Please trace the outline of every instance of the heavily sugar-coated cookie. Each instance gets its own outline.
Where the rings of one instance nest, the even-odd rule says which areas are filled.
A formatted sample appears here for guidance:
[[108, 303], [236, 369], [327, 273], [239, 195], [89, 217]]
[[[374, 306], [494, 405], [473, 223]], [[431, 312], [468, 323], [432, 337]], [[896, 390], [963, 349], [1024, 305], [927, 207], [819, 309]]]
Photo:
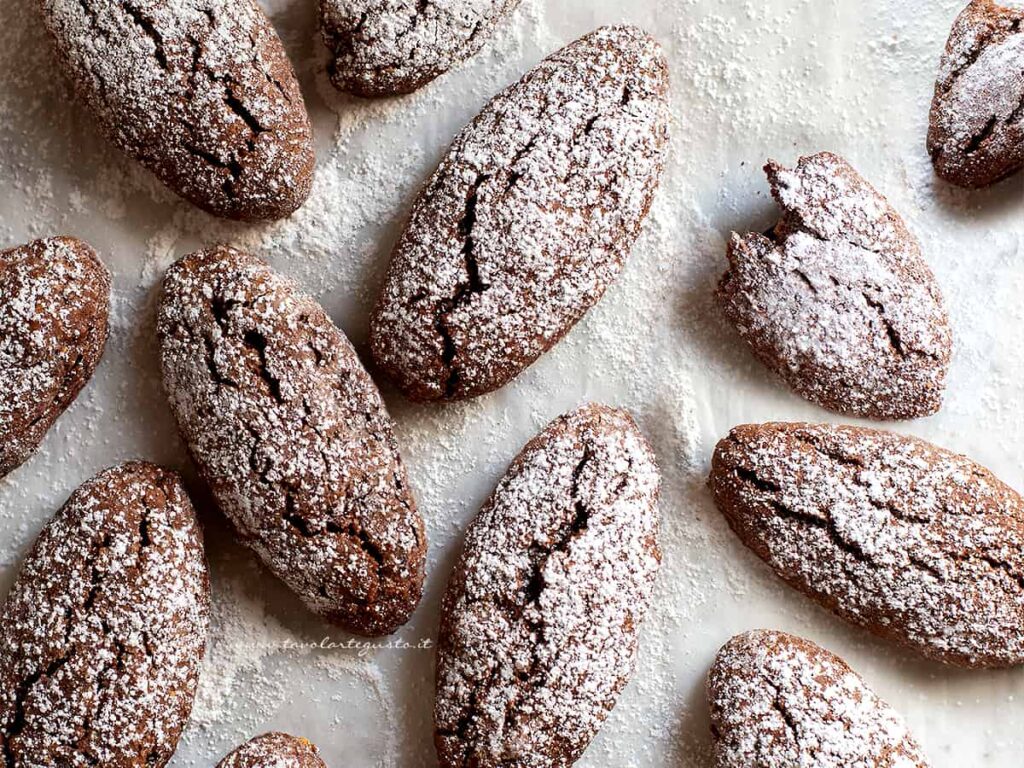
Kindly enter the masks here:
[[736, 636], [719, 651], [708, 677], [708, 693], [716, 768], [927, 768], [928, 764], [901, 717], [874, 693], [841, 658], [807, 640], [776, 631], [758, 630]]
[[951, 334], [942, 295], [917, 243], [896, 211], [845, 160], [827, 152], [801, 158], [795, 170], [770, 163], [765, 167], [773, 195], [785, 213], [770, 233], [732, 234], [728, 248], [729, 267], [718, 285], [717, 298], [724, 312], [759, 359], [803, 397], [826, 408], [843, 413], [877, 419], [905, 419], [931, 414], [940, 408], [951, 351]]
[[627, 412], [591, 403], [557, 419], [526, 445], [468, 530], [464, 550], [454, 570], [443, 603], [438, 655], [435, 739], [442, 768], [566, 767], [578, 759], [602, 724], [634, 669], [639, 629], [660, 563], [657, 503], [660, 480], [652, 450]]
[[932, 104], [927, 144], [937, 174], [947, 181], [969, 189], [989, 186], [1024, 167], [1024, 7], [1008, 7], [989, 0], [973, 0], [955, 21], [942, 59]]
[[124, 768], [161, 767], [169, 761], [191, 711], [209, 622], [209, 582], [200, 529], [192, 506], [177, 475], [148, 463], [131, 462], [106, 470], [79, 487], [41, 533], [27, 557], [2, 610], [0, 625], [0, 755], [6, 768], [38, 768], [45, 766]]
[[172, 266], [165, 277], [158, 323], [164, 384], [182, 435], [199, 470], [242, 541], [314, 611], [352, 631], [370, 636], [392, 632], [409, 618], [420, 597], [424, 573], [425, 537], [384, 403], [348, 340], [314, 300], [260, 259], [230, 248], [219, 247], [189, 255]]
[[667, 138], [667, 63], [655, 40], [634, 27], [605, 27], [555, 53], [501, 94], [460, 134], [414, 204], [412, 215], [393, 253], [390, 269], [371, 321], [371, 345], [375, 359], [409, 397], [418, 401], [474, 397], [501, 387], [559, 341], [600, 297], [619, 273], [647, 213], [662, 170]]
[[289, 215], [304, 202], [311, 188], [314, 160], [310, 124], [299, 87], [278, 35], [254, 0], [39, 0], [58, 58], [80, 98], [115, 145], [138, 160], [172, 190], [214, 215], [243, 220], [277, 219]]
[[102, 355], [107, 337], [110, 287], [110, 275], [90, 246], [71, 237], [55, 237], [0, 251], [0, 478], [28, 459], [58, 417], [69, 406], [92, 375]]
[[255, 737], [233, 751], [218, 764], [217, 768], [326, 768], [315, 745], [306, 739], [277, 732], [272, 732]]
[[791, 585], [845, 619], [939, 661], [969, 667], [999, 667], [1024, 663], [1024, 500], [974, 461], [914, 438], [876, 430], [844, 426], [772, 423], [736, 427], [716, 448], [709, 482], [717, 505], [741, 540]]
[[518, 4], [518, 0], [327, 0], [319, 0], [322, 37], [331, 52], [329, 71], [332, 83], [340, 90], [362, 96], [382, 96], [411, 93], [477, 52], [491, 35], [496, 25]]

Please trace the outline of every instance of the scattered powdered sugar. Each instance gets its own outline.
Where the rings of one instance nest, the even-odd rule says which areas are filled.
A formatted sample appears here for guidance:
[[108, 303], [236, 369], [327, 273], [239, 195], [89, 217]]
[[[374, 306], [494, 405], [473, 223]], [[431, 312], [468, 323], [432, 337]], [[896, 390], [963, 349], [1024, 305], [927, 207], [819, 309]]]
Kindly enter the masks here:
[[359, 0], [319, 0], [320, 18], [324, 40], [333, 55], [329, 69], [333, 84], [341, 90], [368, 96], [407, 93], [419, 88], [478, 51], [490, 36], [496, 24], [511, 12], [520, 0]]
[[741, 540], [769, 563], [782, 578], [848, 620], [938, 660], [969, 667], [1013, 666], [1024, 662], [1024, 499], [975, 462], [920, 440], [877, 430], [843, 426], [795, 424], [767, 424], [736, 427], [716, 448], [710, 482], [717, 504]]
[[568, 766], [580, 756], [605, 719], [634, 669], [639, 627], [645, 615], [661, 556], [657, 541], [659, 474], [650, 448], [628, 415], [601, 405], [588, 405], [557, 419], [523, 449], [469, 529], [442, 606], [435, 713], [440, 760], [443, 767], [495, 766], [511, 762], [529, 768]]
[[928, 764], [901, 717], [875, 695], [841, 658], [806, 640], [776, 631], [751, 631], [733, 638], [717, 655], [708, 680], [716, 768], [925, 768]]
[[909, 418], [931, 414], [940, 408], [951, 351], [951, 335], [942, 295], [918, 245], [895, 210], [846, 161], [828, 152], [801, 158], [796, 169], [788, 170], [772, 162], [766, 168], [773, 192], [785, 215], [769, 234], [731, 235], [727, 253], [730, 265], [716, 292], [724, 311], [761, 361], [780, 375], [801, 395], [834, 411], [875, 418]]

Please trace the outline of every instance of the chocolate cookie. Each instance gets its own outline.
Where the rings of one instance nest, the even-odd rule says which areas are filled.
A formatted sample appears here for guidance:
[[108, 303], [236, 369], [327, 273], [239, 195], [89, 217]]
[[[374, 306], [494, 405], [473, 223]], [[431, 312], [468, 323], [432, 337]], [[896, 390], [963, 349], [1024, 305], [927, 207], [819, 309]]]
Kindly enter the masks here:
[[807, 640], [780, 632], [760, 630], [737, 635], [719, 651], [707, 680], [716, 768], [927, 768], [926, 759], [900, 716], [881, 700], [841, 658]]
[[35, 451], [48, 429], [72, 402], [93, 374], [103, 352], [108, 330], [110, 276], [93, 249], [81, 241], [67, 236], [36, 241], [0, 252], [0, 478], [18, 466]]
[[173, 191], [214, 215], [247, 221], [284, 218], [305, 202], [311, 187], [314, 159], [310, 124], [299, 87], [278, 35], [254, 0], [39, 0], [58, 58], [79, 97], [114, 144], [139, 161]]
[[940, 408], [951, 352], [951, 334], [942, 295], [916, 241], [896, 211], [845, 160], [828, 152], [801, 158], [796, 169], [786, 169], [772, 162], [765, 167], [773, 194], [785, 214], [768, 234], [732, 235], [728, 247], [729, 268], [720, 281], [716, 295], [722, 309], [759, 360], [805, 398], [833, 411], [875, 419], [905, 419], [931, 414]]
[[1024, 500], [977, 463], [917, 439], [876, 430], [844, 426], [775, 423], [737, 427], [716, 446], [709, 482], [717, 505], [741, 540], [772, 567], [782, 579], [848, 621], [940, 661], [968, 667], [1000, 667], [1024, 663]]
[[973, 0], [955, 21], [942, 58], [931, 109], [927, 145], [937, 174], [946, 181], [963, 187], [978, 188], [994, 184], [1024, 167], [1024, 8], [1002, 6], [990, 0]]
[[283, 733], [272, 732], [255, 737], [233, 751], [218, 764], [217, 768], [326, 768], [315, 745], [303, 738], [299, 738]]
[[340, 90], [362, 96], [384, 96], [408, 93], [416, 90], [476, 53], [491, 35], [496, 25], [518, 4], [519, 0], [447, 0], [443, 2], [424, 2], [420, 0], [319, 0], [322, 36], [332, 55], [328, 70], [332, 83]]
[[132, 462], [104, 471], [78, 488], [37, 538], [2, 609], [0, 625], [0, 753], [7, 768], [36, 768], [47, 766], [131, 768], [164, 766], [171, 757], [191, 710], [209, 622], [209, 583], [200, 529], [184, 487], [175, 474], [144, 462]]
[[314, 611], [356, 633], [375, 636], [392, 632], [407, 620], [419, 601], [424, 573], [425, 538], [384, 403], [348, 340], [313, 299], [255, 257], [224, 246], [190, 254], [172, 266], [165, 277], [158, 323], [164, 384], [182, 435], [203, 478], [243, 542]]
[[415, 203], [411, 217], [393, 253], [391, 266], [371, 321], [371, 345], [375, 359], [409, 397], [418, 401], [475, 397], [503, 386], [560, 340], [601, 296], [618, 274], [646, 216], [662, 170], [667, 138], [667, 65], [658, 43], [634, 27], [605, 27], [555, 53], [502, 93], [459, 135]]
[[639, 631], [660, 563], [657, 503], [660, 480], [652, 450], [627, 413], [591, 403], [557, 419], [525, 446], [467, 532], [464, 550], [456, 566], [443, 601], [438, 655], [435, 739], [442, 768], [492, 768], [513, 765], [535, 768], [564, 768], [579, 758], [599, 729], [633, 671]]

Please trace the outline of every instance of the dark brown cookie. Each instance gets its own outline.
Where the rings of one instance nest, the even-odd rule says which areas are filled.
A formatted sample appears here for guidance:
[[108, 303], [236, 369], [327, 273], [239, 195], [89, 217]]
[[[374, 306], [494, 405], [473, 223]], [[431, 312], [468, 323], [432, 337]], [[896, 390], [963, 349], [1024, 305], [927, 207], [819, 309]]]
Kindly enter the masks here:
[[492, 34], [495, 26], [511, 12], [520, 0], [456, 0], [440, 3], [417, 0], [319, 0], [321, 28], [324, 41], [331, 52], [329, 71], [332, 83], [340, 90], [362, 96], [384, 96], [408, 93], [416, 90], [476, 53]]
[[218, 764], [217, 768], [326, 768], [315, 745], [308, 740], [277, 732], [272, 732], [255, 737], [230, 753]]
[[526, 445], [468, 530], [464, 550], [456, 566], [443, 601], [438, 655], [435, 739], [442, 768], [492, 768], [513, 765], [535, 768], [565, 768], [578, 759], [599, 729], [633, 671], [639, 631], [660, 563], [657, 504], [660, 476], [651, 449], [628, 413], [591, 403], [557, 419]]
[[877, 419], [905, 419], [931, 414], [940, 408], [951, 351], [951, 334], [941, 292], [914, 239], [895, 210], [845, 160], [827, 152], [801, 158], [796, 169], [786, 169], [772, 162], [765, 167], [774, 196], [785, 214], [769, 234], [732, 235], [728, 248], [729, 267], [719, 284], [716, 296], [724, 312], [757, 357], [803, 397], [826, 408], [843, 413]]
[[1024, 8], [1002, 6], [991, 0], [973, 0], [955, 21], [942, 58], [931, 109], [927, 146], [937, 174], [946, 181], [966, 188], [979, 188], [994, 184], [1024, 167]]
[[215, 215], [247, 221], [284, 218], [305, 202], [311, 187], [314, 162], [311, 128], [299, 87], [278, 35], [254, 0], [39, 0], [59, 61], [79, 96], [113, 144], [142, 163], [177, 194]]
[[717, 505], [741, 540], [772, 567], [782, 579], [848, 621], [940, 661], [967, 667], [997, 667], [1024, 664], [1024, 500], [977, 463], [918, 439], [870, 429], [844, 426], [777, 423], [736, 427], [716, 448], [709, 482]]
[[164, 382], [179, 429], [200, 472], [240, 537], [311, 609], [354, 632], [373, 636], [392, 632], [407, 620], [419, 601], [424, 573], [425, 538], [383, 400], [344, 334], [335, 327], [319, 305], [261, 260], [225, 246], [190, 254], [172, 266], [165, 277], [158, 324]]
[[409, 397], [418, 401], [474, 397], [501, 387], [559, 341], [600, 297], [619, 273], [647, 213], [661, 173], [667, 139], [667, 64], [658, 43], [635, 27], [605, 27], [560, 50], [494, 99], [458, 137], [414, 204], [410, 220], [393, 253], [391, 266], [371, 321], [371, 345], [375, 359]]
[[133, 768], [164, 766], [172, 755], [192, 707], [209, 621], [209, 583], [200, 529], [187, 494], [176, 474], [144, 462], [132, 462], [104, 471], [78, 488], [37, 538], [2, 609], [0, 625], [0, 753], [7, 768], [39, 768], [43, 766]]
[[0, 251], [0, 478], [16, 468], [34, 452], [50, 427], [75, 398], [92, 375], [102, 355], [107, 337], [110, 288], [110, 275], [90, 246], [71, 237], [55, 237]]
[[881, 700], [841, 658], [802, 638], [774, 631], [758, 630], [736, 636], [719, 651], [707, 681], [716, 768], [927, 768], [928, 764], [901, 717], [887, 704]]

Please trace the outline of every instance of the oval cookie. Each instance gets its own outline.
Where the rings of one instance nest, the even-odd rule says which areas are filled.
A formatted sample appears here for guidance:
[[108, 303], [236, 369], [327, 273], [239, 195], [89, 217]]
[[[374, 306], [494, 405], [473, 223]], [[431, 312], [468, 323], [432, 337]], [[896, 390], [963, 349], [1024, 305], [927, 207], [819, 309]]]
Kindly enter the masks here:
[[415, 202], [411, 217], [393, 253], [390, 269], [371, 321], [371, 346], [376, 361], [409, 397], [418, 401], [474, 397], [501, 387], [559, 341], [600, 297], [618, 274], [646, 216], [661, 173], [667, 139], [667, 65], [658, 43], [634, 27], [605, 27], [560, 50], [494, 99], [458, 137]]
[[716, 768], [928, 768], [926, 759], [900, 716], [881, 700], [841, 658], [807, 640], [780, 632], [760, 630], [737, 635], [719, 651], [707, 681]]
[[76, 238], [55, 237], [0, 251], [0, 478], [24, 462], [37, 448], [49, 428], [77, 396], [92, 375], [102, 355], [107, 338], [110, 289], [110, 275], [91, 247]]
[[795, 170], [770, 163], [765, 167], [773, 195], [783, 210], [783, 217], [769, 234], [732, 235], [728, 248], [729, 267], [718, 285], [717, 301], [758, 359], [803, 397], [830, 410], [875, 419], [904, 419], [932, 414], [941, 404], [952, 347], [948, 318], [940, 290], [914, 239], [895, 210], [845, 160], [827, 152], [801, 158]]
[[87, 107], [111, 142], [145, 166], [173, 191], [214, 215], [247, 221], [283, 218], [299, 207], [310, 193], [314, 161], [311, 128], [298, 84], [279, 37], [255, 0], [39, 0], [59, 60], [81, 101]]
[[419, 0], [319, 0], [321, 28], [324, 41], [331, 53], [329, 72], [332, 83], [340, 90], [362, 96], [384, 96], [408, 93], [416, 90], [476, 53], [492, 34], [495, 26], [518, 4], [519, 0], [445, 0], [430, 2]]
[[272, 732], [255, 737], [233, 751], [218, 764], [217, 768], [326, 768], [315, 745], [306, 739], [277, 732]]
[[0, 752], [8, 768], [43, 766], [103, 766], [107, 768], [163, 767], [172, 755], [192, 707], [209, 621], [209, 583], [200, 529], [184, 487], [175, 474], [144, 462], [131, 462], [104, 471], [78, 488], [37, 538], [2, 609], [0, 625]]
[[927, 145], [937, 174], [946, 181], [967, 188], [986, 187], [1024, 168], [1024, 8], [1004, 6], [990, 0], [973, 0], [955, 21], [942, 58], [931, 109]]
[[200, 472], [240, 538], [312, 610], [354, 632], [373, 636], [392, 632], [409, 618], [421, 595], [426, 541], [384, 403], [345, 335], [335, 327], [319, 305], [259, 259], [225, 246], [191, 254], [173, 265], [165, 277], [158, 323], [164, 384], [181, 433]]
[[442, 768], [496, 768], [513, 764], [537, 768], [569, 766], [578, 759], [599, 729], [634, 669], [639, 629], [660, 563], [657, 503], [660, 479], [651, 449], [627, 413], [599, 405], [587, 405], [557, 419], [525, 446], [467, 532], [464, 550], [454, 570], [443, 601], [438, 655], [435, 739]]
[[1011, 666], [1024, 662], [1024, 505], [1020, 496], [975, 462], [920, 440], [877, 430], [845, 426], [771, 423], [736, 427], [716, 448], [709, 482], [717, 505], [741, 540], [790, 584], [845, 619], [939, 661], [969, 667]]

